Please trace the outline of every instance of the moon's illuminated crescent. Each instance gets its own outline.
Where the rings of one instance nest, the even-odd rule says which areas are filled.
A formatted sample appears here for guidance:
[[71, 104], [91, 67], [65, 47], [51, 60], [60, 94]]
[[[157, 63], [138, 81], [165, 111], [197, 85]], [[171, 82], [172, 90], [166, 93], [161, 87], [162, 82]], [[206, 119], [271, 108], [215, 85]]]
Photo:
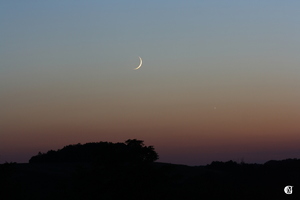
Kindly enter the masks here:
[[133, 69], [135, 70], [139, 69], [142, 65], [142, 59], [143, 58], [139, 57], [140, 61], [140, 63], [138, 67], [137, 67]]

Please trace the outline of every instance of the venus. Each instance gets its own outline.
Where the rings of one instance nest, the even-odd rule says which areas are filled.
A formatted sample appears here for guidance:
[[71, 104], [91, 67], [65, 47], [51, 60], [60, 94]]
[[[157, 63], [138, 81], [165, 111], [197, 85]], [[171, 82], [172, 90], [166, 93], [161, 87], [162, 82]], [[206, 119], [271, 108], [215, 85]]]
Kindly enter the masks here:
[[142, 59], [143, 58], [139, 57], [140, 61], [140, 63], [138, 67], [137, 67], [133, 69], [135, 70], [139, 69], [142, 65]]

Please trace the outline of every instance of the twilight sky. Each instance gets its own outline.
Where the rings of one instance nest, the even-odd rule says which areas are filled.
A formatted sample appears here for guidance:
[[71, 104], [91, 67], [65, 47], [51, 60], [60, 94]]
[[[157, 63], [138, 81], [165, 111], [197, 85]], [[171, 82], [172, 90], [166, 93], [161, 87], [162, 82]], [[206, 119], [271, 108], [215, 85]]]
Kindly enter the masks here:
[[[300, 148], [300, 2], [295, 0], [280, 1], [258, 0], [245, 1], [235, 0], [209, 0], [181, 1], [177, 0], [125, 1], [91, 1], [56, 0], [50, 1], [14, 0], [0, 2], [0, 162], [27, 162], [32, 155], [52, 149], [56, 150], [70, 144], [105, 141], [120, 142], [135, 138], [144, 140], [146, 145], [153, 145], [160, 156], [160, 161], [192, 165], [207, 164], [214, 160], [225, 161], [230, 160], [261, 163], [273, 159], [300, 158]], [[132, 70], [139, 65], [139, 55], [144, 60], [141, 69]]]

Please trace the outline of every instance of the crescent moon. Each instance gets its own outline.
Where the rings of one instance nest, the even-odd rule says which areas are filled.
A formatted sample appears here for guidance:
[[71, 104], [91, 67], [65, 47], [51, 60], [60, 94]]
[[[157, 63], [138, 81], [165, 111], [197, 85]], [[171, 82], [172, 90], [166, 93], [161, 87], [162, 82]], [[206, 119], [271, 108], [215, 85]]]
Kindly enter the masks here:
[[133, 69], [135, 70], [139, 69], [142, 65], [142, 59], [143, 58], [139, 57], [140, 61], [140, 63], [138, 67], [137, 67]]

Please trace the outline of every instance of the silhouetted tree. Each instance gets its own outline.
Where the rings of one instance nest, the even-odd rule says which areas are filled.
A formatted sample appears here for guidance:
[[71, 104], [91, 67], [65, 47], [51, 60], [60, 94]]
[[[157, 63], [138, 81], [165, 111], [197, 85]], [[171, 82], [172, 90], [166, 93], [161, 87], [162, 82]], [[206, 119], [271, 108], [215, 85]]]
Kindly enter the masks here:
[[126, 143], [126, 144], [129, 149], [129, 161], [136, 162], [145, 162], [150, 163], [148, 162], [153, 162], [159, 158], [157, 153], [155, 151], [153, 146], [145, 146], [142, 140], [130, 139], [124, 142]]

